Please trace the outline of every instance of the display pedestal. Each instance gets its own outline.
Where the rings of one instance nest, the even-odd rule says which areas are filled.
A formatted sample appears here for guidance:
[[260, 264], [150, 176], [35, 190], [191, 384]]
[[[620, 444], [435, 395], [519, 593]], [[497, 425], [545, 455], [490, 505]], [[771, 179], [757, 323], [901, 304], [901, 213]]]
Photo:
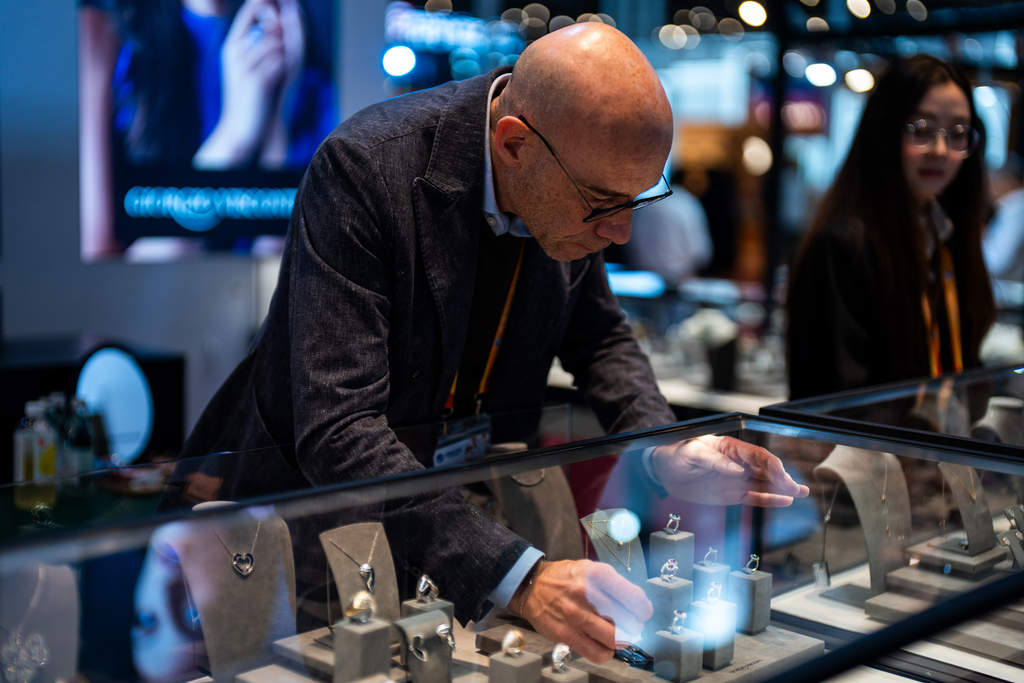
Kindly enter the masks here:
[[674, 634], [667, 630], [656, 632], [654, 640], [654, 671], [660, 677], [675, 683], [683, 683], [699, 676], [703, 667], [704, 649], [704, 639], [701, 633], [684, 628], [680, 634]]
[[704, 600], [707, 596], [713, 582], [719, 584], [722, 588], [722, 595], [726, 595], [728, 588], [728, 579], [731, 569], [728, 565], [718, 564], [707, 566], [701, 563], [693, 565], [693, 596], [694, 600]]
[[670, 559], [676, 560], [679, 568], [676, 575], [679, 578], [692, 581], [694, 561], [694, 534], [683, 531], [672, 533], [662, 530], [650, 534], [648, 570], [648, 575], [655, 577], [660, 575], [661, 567]]
[[[47, 663], [37, 669], [31, 683], [52, 683], [62, 680], [75, 680], [78, 662], [80, 614], [79, 609], [79, 596], [75, 574], [70, 567], [35, 564], [0, 572], [0, 626], [5, 630], [0, 636], [0, 644], [5, 643], [9, 635], [19, 629], [24, 639], [35, 633], [42, 637], [49, 651]], [[151, 648], [158, 648], [160, 643], [152, 643]], [[5, 680], [0, 671], [0, 680]], [[136, 647], [145, 646], [137, 642]]]
[[[959, 552], [951, 551], [937, 545], [933, 540], [910, 547], [907, 552], [908, 557], [917, 559], [921, 564], [937, 571], [944, 571], [945, 566], [949, 565], [951, 571], [961, 574], [971, 576], [989, 571], [1000, 562], [1006, 559], [1006, 550], [998, 546], [977, 555], [972, 556]], [[964, 537], [960, 535], [949, 535], [953, 542]]]
[[1004, 572], [994, 571], [987, 575], [966, 578], [940, 572], [925, 570], [915, 566], [908, 566], [899, 569], [891, 573], [888, 578], [889, 586], [911, 595], [934, 601], [947, 600], [985, 584], [1006, 576]]
[[542, 683], [589, 683], [589, 676], [586, 672], [570, 666], [563, 671], [556, 670], [551, 667], [546, 668], [543, 670], [541, 679]]
[[671, 581], [664, 581], [660, 577], [648, 580], [645, 584], [645, 592], [654, 607], [654, 613], [651, 619], [645, 624], [642, 648], [649, 653], [654, 651], [657, 631], [667, 630], [673, 621], [675, 610], [686, 611], [693, 600], [693, 582], [677, 578]]
[[375, 674], [385, 674], [389, 672], [391, 659], [391, 628], [390, 623], [376, 619], [372, 619], [365, 624], [361, 624], [350, 621], [341, 621], [336, 624], [334, 636], [335, 648], [335, 658], [333, 676], [333, 683], [350, 683]]
[[737, 630], [750, 635], [759, 633], [768, 627], [770, 619], [772, 588], [772, 577], [769, 573], [758, 571], [751, 573], [743, 571], [735, 571], [730, 574], [729, 583], [728, 600], [737, 606]]
[[[404, 618], [394, 623], [394, 627], [398, 630], [401, 642], [402, 660], [408, 670], [411, 683], [451, 683], [453, 674], [452, 651], [448, 643], [437, 632], [443, 626], [450, 627], [447, 615], [438, 610], [434, 610]], [[422, 656], [416, 656], [414, 650], [419, 651]]]
[[371, 564], [374, 574], [374, 588], [373, 593], [376, 604], [375, 617], [390, 622], [400, 619], [399, 599], [396, 575], [390, 548], [381, 523], [361, 523], [336, 528], [321, 533], [319, 538], [328, 561], [341, 605], [346, 605], [356, 593], [367, 590], [366, 581], [359, 573], [359, 565], [355, 562]]
[[435, 598], [429, 601], [423, 601], [416, 599], [407, 600], [402, 602], [401, 609], [402, 618], [435, 611], [441, 611], [446, 615], [450, 626], [454, 626], [454, 605], [450, 601]]
[[621, 544], [616, 539], [633, 530], [628, 528], [635, 523], [635, 515], [626, 509], [599, 510], [579, 520], [600, 561], [612, 567], [619, 575], [642, 589], [648, 577], [643, 549], [638, 535], [634, 535], [627, 540], [622, 538]]
[[996, 547], [995, 534], [988, 502], [978, 474], [972, 467], [939, 462], [938, 467], [943, 475], [960, 512], [968, 545], [964, 550], [959, 543], [939, 545], [943, 549], [954, 552], [962, 552], [970, 557], [976, 557]]
[[712, 602], [702, 600], [693, 602], [690, 609], [690, 624], [703, 635], [704, 655], [703, 661], [704, 667], [716, 671], [725, 667], [732, 662], [734, 656], [737, 609], [735, 605], [719, 599]]
[[[824, 643], [819, 640], [770, 626], [767, 630], [755, 636], [735, 634], [735, 653], [732, 665], [716, 672], [704, 670], [699, 677], [701, 683], [751, 683], [764, 680], [824, 654]], [[590, 683], [652, 683], [652, 672], [633, 668], [624, 662], [614, 659], [602, 665], [598, 665], [581, 658], [573, 661], [571, 665], [590, 674]], [[507, 626], [501, 626], [483, 632], [477, 635], [476, 647], [485, 653], [500, 652], [501, 641], [507, 630]], [[549, 656], [554, 644], [534, 632], [521, 629], [526, 644], [523, 650], [540, 656]]]
[[489, 663], [489, 683], [539, 683], [542, 678], [543, 659], [539, 656], [525, 651], [513, 656], [508, 655], [500, 651], [490, 656]]

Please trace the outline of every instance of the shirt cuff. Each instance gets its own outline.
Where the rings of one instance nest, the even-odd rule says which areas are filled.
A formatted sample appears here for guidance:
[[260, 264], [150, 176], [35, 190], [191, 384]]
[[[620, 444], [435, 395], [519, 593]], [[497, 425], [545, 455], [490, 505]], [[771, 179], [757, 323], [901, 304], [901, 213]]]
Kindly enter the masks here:
[[523, 554], [512, 568], [505, 576], [494, 591], [488, 597], [489, 602], [502, 607], [507, 607], [514, 594], [533, 566], [544, 556], [543, 552], [534, 547], [530, 547]]

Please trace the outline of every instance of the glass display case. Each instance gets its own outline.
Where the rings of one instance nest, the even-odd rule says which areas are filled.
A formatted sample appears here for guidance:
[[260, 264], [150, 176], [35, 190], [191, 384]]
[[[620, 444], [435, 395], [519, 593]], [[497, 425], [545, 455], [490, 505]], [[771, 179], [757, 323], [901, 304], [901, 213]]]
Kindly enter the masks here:
[[[523, 681], [683, 681], [823, 680], [865, 664], [919, 679], [1021, 680], [1024, 676], [1024, 546], [1024, 461], [804, 426], [785, 420], [732, 414], [628, 434], [510, 453], [498, 443], [479, 459], [372, 480], [240, 497], [250, 473], [286, 466], [293, 454], [279, 447], [110, 471], [53, 483], [54, 491], [0, 486], [0, 656], [6, 681], [300, 681]], [[549, 605], [574, 595], [615, 626], [616, 656], [598, 665], [537, 633], [516, 610], [543, 583], [531, 569], [518, 593], [501, 584], [527, 544], [545, 551], [548, 561], [594, 560], [594, 564], [561, 565], [579, 570]], [[761, 448], [777, 456], [791, 479], [809, 489], [807, 497], [759, 499], [782, 507], [752, 507], [750, 491], [789, 481]], [[595, 496], [578, 474], [602, 463], [611, 476]], [[571, 643], [575, 628], [558, 634]]]
[[932, 379], [910, 380], [782, 403], [761, 408], [760, 415], [786, 418], [830, 429], [903, 439], [950, 449], [962, 449], [999, 456], [1021, 458], [1024, 454], [1024, 365], [1016, 365], [979, 369]]

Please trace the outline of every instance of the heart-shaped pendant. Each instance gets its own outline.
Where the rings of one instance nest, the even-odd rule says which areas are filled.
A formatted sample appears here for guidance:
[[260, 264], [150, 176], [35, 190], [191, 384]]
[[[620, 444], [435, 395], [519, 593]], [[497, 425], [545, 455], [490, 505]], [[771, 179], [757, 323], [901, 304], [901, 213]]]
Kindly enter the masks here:
[[243, 577], [247, 576], [253, 571], [254, 559], [251, 553], [237, 553], [233, 555], [232, 564], [233, 568]]
[[359, 575], [364, 579], [367, 591], [373, 594], [375, 586], [375, 572], [372, 566], [368, 563], [364, 563], [359, 568]]

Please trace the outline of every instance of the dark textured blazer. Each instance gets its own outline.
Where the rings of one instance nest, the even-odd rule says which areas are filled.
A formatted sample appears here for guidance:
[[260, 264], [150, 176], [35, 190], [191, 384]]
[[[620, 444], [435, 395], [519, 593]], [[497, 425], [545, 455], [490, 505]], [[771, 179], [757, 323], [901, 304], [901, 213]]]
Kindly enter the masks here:
[[[392, 429], [437, 421], [461, 359], [469, 321], [482, 217], [485, 119], [489, 86], [505, 70], [389, 100], [362, 110], [335, 130], [318, 150], [300, 186], [290, 224], [278, 283], [267, 317], [248, 354], [211, 401], [185, 445], [184, 456], [272, 447], [277, 455], [232, 460], [231, 470], [208, 473], [225, 479], [219, 497], [238, 499], [271, 491], [387, 475], [422, 467]], [[608, 287], [603, 258], [599, 253], [567, 264], [550, 259], [533, 240], [527, 240], [522, 273], [488, 395], [489, 412], [541, 406], [551, 360], [557, 354], [607, 429], [619, 433], [675, 420]], [[528, 545], [450, 490], [385, 510], [382, 519], [392, 551], [402, 567], [427, 571], [455, 603], [460, 622], [473, 617]], [[192, 467], [183, 463], [176, 479], [180, 482]]]

